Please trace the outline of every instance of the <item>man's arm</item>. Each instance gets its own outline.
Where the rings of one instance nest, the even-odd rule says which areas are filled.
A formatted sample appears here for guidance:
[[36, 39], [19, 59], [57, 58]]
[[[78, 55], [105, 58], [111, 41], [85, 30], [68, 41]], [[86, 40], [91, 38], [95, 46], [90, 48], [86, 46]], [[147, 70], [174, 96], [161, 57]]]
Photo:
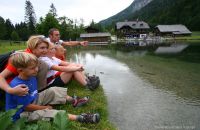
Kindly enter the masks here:
[[24, 85], [19, 85], [14, 88], [11, 88], [7, 82], [6, 83], [6, 78], [12, 75], [12, 72], [7, 69], [4, 69], [0, 74], [0, 89], [1, 89], [7, 92], [8, 93], [20, 96], [26, 95], [28, 92], [28, 87], [27, 87]]
[[88, 41], [64, 41], [63, 40], [62, 45], [67, 46], [74, 46], [78, 45], [87, 46], [88, 45]]
[[33, 111], [46, 109], [49, 108], [47, 109], [52, 109], [52, 106], [47, 105], [47, 106], [38, 105], [32, 104], [30, 104], [25, 107], [25, 111], [29, 111], [32, 112]]

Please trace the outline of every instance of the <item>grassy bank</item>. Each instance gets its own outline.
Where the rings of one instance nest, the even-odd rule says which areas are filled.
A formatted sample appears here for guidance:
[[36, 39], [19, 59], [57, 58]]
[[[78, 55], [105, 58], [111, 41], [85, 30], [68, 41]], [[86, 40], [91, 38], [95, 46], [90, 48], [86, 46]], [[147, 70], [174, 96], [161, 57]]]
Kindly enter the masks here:
[[[68, 95], [69, 95], [73, 96], [74, 94], [78, 96], [90, 96], [90, 103], [85, 106], [78, 108], [73, 108], [70, 104], [54, 106], [58, 109], [66, 110], [67, 113], [78, 114], [82, 114], [80, 113], [87, 112], [96, 113], [96, 112], [100, 113], [101, 119], [101, 121], [97, 124], [83, 124], [76, 122], [70, 122], [67, 124], [66, 125], [68, 126], [68, 130], [114, 130], [116, 129], [114, 125], [109, 122], [108, 115], [109, 115], [107, 106], [107, 102], [106, 97], [103, 90], [102, 86], [97, 89], [98, 90], [92, 91], [88, 90], [83, 87], [76, 82], [75, 81], [71, 81], [66, 87], [68, 87]], [[0, 54], [13, 50], [21, 50], [26, 48], [27, 47], [23, 44], [14, 44], [11, 46], [10, 44], [6, 43], [0, 43]], [[39, 128], [40, 123], [36, 123], [38, 122], [31, 124], [24, 124], [27, 126], [31, 128], [34, 128], [34, 130], [39, 130], [40, 126]], [[49, 125], [48, 125], [48, 126], [52, 127]]]
[[8, 52], [14, 50], [22, 50], [26, 48], [26, 45], [24, 44], [15, 44], [9, 45], [11, 44], [7, 42], [1, 43], [0, 41], [0, 54]]
[[181, 40], [194, 41], [199, 41], [200, 39], [200, 32], [192, 32], [192, 35], [190, 36], [178, 37], [174, 38], [177, 40]]

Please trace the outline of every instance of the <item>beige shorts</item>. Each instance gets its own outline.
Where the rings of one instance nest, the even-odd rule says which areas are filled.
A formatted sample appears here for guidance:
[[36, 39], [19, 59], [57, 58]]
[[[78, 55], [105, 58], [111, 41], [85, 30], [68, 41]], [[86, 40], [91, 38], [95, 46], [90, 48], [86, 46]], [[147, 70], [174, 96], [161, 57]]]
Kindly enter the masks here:
[[[51, 104], [49, 105], [60, 104], [64, 104], [66, 103], [67, 89], [67, 88], [56, 87], [52, 87], [50, 88], [45, 90], [40, 93], [39, 92], [38, 99], [33, 102], [32, 104], [41, 105], [46, 105]], [[64, 111], [62, 110], [48, 109], [44, 109], [42, 110], [38, 110], [31, 112], [24, 112], [20, 114], [20, 117], [24, 117], [27, 118], [28, 121], [43, 120], [49, 120], [55, 117], [55, 115], [60, 111]]]
[[49, 121], [54, 118], [57, 113], [60, 112], [64, 112], [64, 110], [47, 109], [42, 109], [44, 110], [38, 110], [31, 112], [24, 112], [20, 114], [20, 117], [23, 117], [27, 119], [27, 121], [33, 121], [42, 120]]

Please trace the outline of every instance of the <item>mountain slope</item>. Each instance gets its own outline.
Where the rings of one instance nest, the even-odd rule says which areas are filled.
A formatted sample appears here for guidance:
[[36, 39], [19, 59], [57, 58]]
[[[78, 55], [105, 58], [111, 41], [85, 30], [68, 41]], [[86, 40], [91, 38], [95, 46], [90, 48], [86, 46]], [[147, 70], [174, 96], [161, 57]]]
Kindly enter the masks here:
[[132, 20], [136, 19], [137, 18], [141, 19], [149, 23], [153, 27], [158, 24], [182, 24], [186, 25], [189, 29], [194, 30], [200, 30], [200, 25], [199, 27], [200, 19], [200, 0], [157, 0], [153, 0], [152, 2], [140, 10], [136, 12], [133, 13], [131, 17], [127, 17], [127, 19]]
[[[118, 14], [121, 14], [121, 12], [114, 16], [113, 17], [115, 17], [114, 22], [123, 21], [126, 19], [131, 20], [135, 20], [138, 18], [150, 24], [150, 26], [154, 27], [159, 24], [182, 24], [186, 25], [189, 29], [194, 31], [196, 30], [200, 30], [200, 24], [199, 26], [200, 20], [200, 0], [152, 0], [151, 2], [139, 10], [132, 12], [129, 11], [124, 14], [124, 17], [122, 17]], [[111, 18], [105, 20], [101, 22], [100, 24], [105, 25], [110, 25], [108, 24], [103, 24], [105, 23], [104, 21], [106, 21], [106, 23], [112, 23], [113, 21], [112, 16]], [[124, 10], [124, 11], [131, 7], [129, 5], [129, 7]], [[131, 5], [135, 2], [137, 1], [135, 0]]]
[[134, 0], [131, 5], [122, 11], [115, 15], [107, 19], [100, 21], [99, 23], [103, 25], [109, 25], [118, 21], [123, 20], [129, 17], [131, 17], [129, 16], [138, 10], [142, 8], [152, 1], [153, 0]]

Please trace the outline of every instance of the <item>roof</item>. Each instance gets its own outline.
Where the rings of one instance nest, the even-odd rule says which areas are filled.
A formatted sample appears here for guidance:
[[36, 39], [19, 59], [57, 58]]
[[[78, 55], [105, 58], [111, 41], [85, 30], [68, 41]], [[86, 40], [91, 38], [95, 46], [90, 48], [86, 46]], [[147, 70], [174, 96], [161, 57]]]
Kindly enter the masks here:
[[112, 35], [109, 33], [87, 33], [83, 34], [80, 34], [81, 39], [82, 38], [89, 37], [110, 37]]
[[157, 25], [156, 28], [158, 28], [160, 32], [172, 32], [174, 34], [191, 34], [192, 32], [185, 26], [181, 24], [177, 24], [179, 25]]
[[116, 23], [116, 27], [117, 29], [121, 29], [122, 27], [127, 26], [131, 27], [133, 29], [149, 29], [150, 28], [148, 24], [146, 22], [142, 21], [127, 21], [125, 22], [118, 22]]

